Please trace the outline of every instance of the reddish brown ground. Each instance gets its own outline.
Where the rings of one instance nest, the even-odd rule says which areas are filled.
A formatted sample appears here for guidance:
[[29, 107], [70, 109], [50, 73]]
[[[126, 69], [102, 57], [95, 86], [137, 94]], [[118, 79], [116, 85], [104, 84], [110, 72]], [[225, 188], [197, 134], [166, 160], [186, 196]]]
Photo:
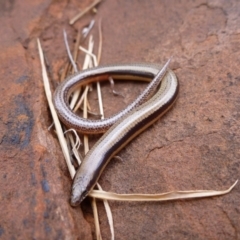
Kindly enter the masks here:
[[[124, 162], [113, 160], [104, 172], [100, 181], [105, 190], [123, 193], [141, 192], [154, 193], [175, 190], [206, 189], [227, 189], [240, 175], [240, 122], [240, 2], [236, 0], [222, 1], [211, 0], [181, 1], [154, 0], [146, 1], [114, 1], [106, 0], [100, 5], [97, 15], [88, 14], [71, 28], [67, 21], [79, 11], [90, 4], [91, 0], [79, 1], [75, 0], [67, 1], [24, 1], [1, 1], [0, 6], [0, 82], [0, 155], [0, 239], [92, 239], [93, 224], [89, 201], [84, 202], [81, 208], [71, 208], [68, 201], [71, 187], [71, 180], [58, 143], [53, 132], [48, 132], [47, 128], [51, 122], [43, 89], [41, 71], [36, 42], [38, 36], [41, 40], [48, 64], [49, 75], [54, 84], [58, 82], [60, 72], [67, 60], [66, 53], [63, 42], [62, 31], [65, 27], [72, 47], [77, 31], [94, 18], [98, 22], [102, 17], [103, 33], [103, 51], [101, 63], [145, 62], [162, 63], [172, 55], [173, 59], [171, 64], [180, 82], [180, 94], [177, 103], [170, 112], [126, 147], [120, 154]], [[116, 239], [240, 239], [240, 187], [239, 183], [230, 194], [213, 198], [162, 203], [131, 203], [111, 202]], [[145, 86], [134, 84], [118, 84], [117, 88], [126, 98], [116, 98], [111, 95], [108, 84], [103, 90], [106, 114], [108, 115], [127, 104]], [[100, 202], [99, 207], [103, 239], [110, 239], [110, 234], [104, 210]], [[96, 27], [93, 31], [95, 42], [99, 41]], [[92, 93], [92, 105], [97, 100]]]

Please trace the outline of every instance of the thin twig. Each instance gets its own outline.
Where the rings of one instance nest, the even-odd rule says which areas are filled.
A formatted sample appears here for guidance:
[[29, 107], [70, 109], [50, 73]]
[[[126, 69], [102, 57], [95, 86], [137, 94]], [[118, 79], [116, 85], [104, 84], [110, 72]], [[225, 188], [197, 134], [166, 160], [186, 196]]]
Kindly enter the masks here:
[[82, 33], [83, 39], [85, 39], [93, 27], [95, 23], [95, 20], [91, 20], [91, 21], [88, 26], [83, 28]]
[[98, 213], [96, 202], [95, 198], [93, 198], [91, 202], [93, 211], [94, 219], [95, 226], [96, 236], [97, 240], [102, 240], [100, 228]]
[[[70, 143], [72, 146], [72, 152], [77, 160], [78, 164], [82, 163], [81, 162], [81, 158], [77, 150], [77, 149], [80, 145], [80, 139], [76, 131], [77, 130], [72, 129], [70, 130], [66, 130], [68, 131], [64, 132], [68, 134], [66, 135], [70, 141]], [[74, 58], [78, 57], [77, 56], [76, 52], [74, 57], [73, 59], [72, 54], [71, 54], [67, 38], [67, 35], [65, 30], [63, 30], [64, 40], [68, 55], [70, 61], [72, 65], [74, 72], [77, 73], [78, 71], [77, 66]], [[74, 144], [73, 138], [71, 134], [66, 132], [73, 131], [76, 137], [76, 143]], [[77, 39], [78, 37], [78, 41], [80, 41], [80, 34], [78, 34]]]
[[[76, 147], [73, 147], [72, 150], [73, 153], [77, 161], [79, 167], [81, 163], [83, 159], [83, 158], [79, 152], [78, 151]], [[68, 135], [71, 145], [74, 146], [75, 142], [74, 144], [74, 140], [72, 134], [68, 134]]]
[[97, 59], [98, 65], [99, 65], [101, 57], [102, 51], [102, 26], [101, 22], [102, 24], [102, 18], [101, 20], [100, 18], [98, 27], [99, 37], [99, 43], [98, 52]]
[[80, 18], [94, 7], [102, 1], [100, 0], [95, 0], [95, 1], [82, 11], [70, 20], [69, 23], [71, 25], [73, 24]]
[[63, 30], [64, 40], [65, 44], [68, 55], [69, 58], [75, 72], [76, 74], [78, 71], [77, 66], [75, 62], [72, 57], [72, 54], [71, 54], [67, 38], [67, 35], [65, 29]]
[[109, 80], [112, 91], [112, 92], [114, 95], [124, 97], [121, 93], [117, 92], [114, 88], [114, 86], [115, 84], [113, 79], [110, 75], [108, 79]]
[[[103, 104], [102, 99], [101, 90], [99, 82], [97, 82], [97, 90], [98, 98], [99, 106], [99, 110], [101, 117], [101, 119], [104, 119], [104, 117]], [[88, 54], [93, 58], [94, 66], [97, 66], [98, 64], [97, 60], [96, 55], [90, 52], [86, 49], [80, 46], [79, 49], [84, 52]]]
[[[108, 222], [110, 227], [111, 235], [111, 240], [114, 240], [115, 236], [114, 238], [114, 233], [113, 218], [112, 213], [108, 202], [107, 200], [103, 200], [104, 205], [106, 213], [107, 213]], [[103, 190], [99, 183], [97, 183], [97, 186], [100, 191], [102, 191]]]
[[99, 102], [98, 100], [99, 106], [99, 110], [101, 117], [101, 119], [104, 119], [104, 117], [103, 104], [101, 91], [100, 84], [101, 83], [97, 82], [97, 92], [98, 98]]
[[[72, 109], [73, 109], [77, 101], [80, 94], [80, 90], [76, 90], [73, 95], [71, 100], [70, 107]], [[90, 60], [91, 62], [91, 58], [88, 54], [87, 56], [86, 54], [83, 66], [83, 70], [88, 68], [89, 64]], [[88, 49], [91, 53], [93, 50], [93, 48], [94, 44], [92, 38], [92, 36], [90, 36], [89, 41]]]
[[92, 52], [81, 46], [79, 46], [79, 49], [90, 56], [91, 58], [92, 56], [94, 65], [95, 66], [99, 65], [98, 64], [98, 62], [95, 54], [92, 53]]
[[169, 201], [183, 199], [187, 199], [200, 198], [218, 196], [223, 195], [228, 193], [234, 188], [238, 181], [238, 179], [231, 187], [226, 190], [221, 191], [211, 190], [200, 190], [180, 191], [176, 191], [168, 192], [160, 194], [120, 194], [109, 192], [102, 191], [98, 190], [92, 190], [89, 196], [100, 199], [110, 200], [125, 201]]
[[70, 64], [69, 61], [68, 61], [65, 66], [61, 74], [60, 78], [60, 82], [61, 82], [66, 78]]
[[[84, 148], [85, 156], [89, 150], [89, 148], [88, 135], [85, 134], [84, 137]], [[87, 118], [87, 92], [89, 91], [86, 91], [86, 94], [84, 96], [84, 101], [83, 116], [85, 118]], [[86, 89], [88, 89], [87, 87]]]
[[89, 89], [89, 86], [86, 86], [85, 89], [78, 102], [73, 110], [73, 112], [76, 112], [77, 110], [81, 105], [85, 97], [85, 96], [87, 93]]
[[81, 143], [80, 139], [75, 129], [69, 129], [65, 131], [64, 134], [71, 132], [73, 132], [75, 136], [76, 140], [76, 142], [74, 144], [73, 148], [79, 149], [78, 148], [80, 147]]
[[75, 174], [75, 170], [71, 162], [70, 157], [64, 136], [61, 126], [61, 125], [56, 112], [54, 106], [52, 102], [52, 96], [50, 88], [49, 82], [45, 65], [44, 60], [44, 58], [41, 46], [39, 39], [37, 39], [39, 53], [41, 65], [42, 67], [42, 74], [44, 85], [45, 92], [47, 99], [48, 103], [52, 116], [55, 126], [58, 138], [68, 167], [71, 177], [73, 178]]
[[[82, 67], [78, 67], [78, 65], [77, 60], [79, 51], [78, 50], [79, 45], [80, 45], [82, 34], [80, 30], [79, 29], [76, 37], [76, 41], [74, 45], [73, 56], [74, 63], [76, 63], [77, 67], [77, 69], [79, 69]], [[74, 69], [73, 67], [71, 70], [71, 74], [73, 74], [75, 70]]]
[[77, 34], [76, 41], [74, 46], [73, 57], [75, 64], [77, 61], [78, 53], [79, 51], [78, 50], [79, 44], [80, 46], [81, 38], [82, 34], [80, 30], [79, 30]]

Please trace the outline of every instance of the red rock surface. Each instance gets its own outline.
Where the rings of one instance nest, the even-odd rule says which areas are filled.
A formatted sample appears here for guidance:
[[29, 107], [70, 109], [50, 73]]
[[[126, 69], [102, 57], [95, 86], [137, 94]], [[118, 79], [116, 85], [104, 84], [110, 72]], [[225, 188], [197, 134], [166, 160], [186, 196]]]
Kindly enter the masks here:
[[[62, 34], [63, 27], [67, 30], [70, 42], [73, 43], [77, 31], [94, 18], [98, 21], [102, 17], [103, 33], [103, 46], [102, 63], [127, 62], [147, 62], [162, 63], [173, 55], [172, 67], [177, 75], [180, 83], [180, 96], [174, 108], [159, 121], [129, 144], [120, 154], [125, 162], [113, 161], [108, 165], [99, 181], [105, 190], [123, 193], [154, 193], [175, 190], [206, 189], [227, 189], [239, 176], [240, 169], [239, 158], [240, 132], [239, 127], [240, 111], [240, 27], [240, 1], [189, 0], [181, 1], [114, 1], [106, 0], [100, 5], [97, 15], [88, 14], [72, 27], [68, 26], [68, 20], [80, 10], [89, 5], [91, 1], [24, 1], [1, 1], [0, 6], [1, 27], [0, 32], [0, 78], [1, 82], [0, 123], [0, 148], [1, 154], [0, 177], [0, 239], [91, 239], [94, 229], [92, 215], [88, 201], [83, 202], [82, 208], [71, 208], [68, 201], [71, 187], [71, 180], [54, 134], [46, 129], [51, 123], [43, 89], [41, 71], [35, 37], [40, 37], [48, 64], [49, 75], [54, 83], [58, 82], [60, 72], [67, 60]], [[111, 202], [116, 239], [240, 239], [240, 190], [239, 183], [229, 195], [205, 199], [159, 203], [129, 203]], [[126, 98], [114, 98], [106, 85], [103, 90], [106, 114], [108, 115], [127, 104], [145, 86], [128, 83], [115, 86]], [[103, 206], [99, 202], [99, 209], [103, 239], [111, 239]], [[93, 31], [95, 42], [98, 38], [97, 27]], [[92, 105], [97, 101], [92, 94]]]

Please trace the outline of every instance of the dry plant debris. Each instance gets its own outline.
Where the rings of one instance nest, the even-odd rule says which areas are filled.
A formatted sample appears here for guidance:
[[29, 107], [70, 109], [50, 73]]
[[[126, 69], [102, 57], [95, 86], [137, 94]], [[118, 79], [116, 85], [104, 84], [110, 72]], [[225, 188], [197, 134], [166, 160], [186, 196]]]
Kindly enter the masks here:
[[[92, 199], [92, 205], [94, 217], [96, 236], [97, 239], [102, 239], [100, 229], [97, 207], [95, 198], [103, 200], [103, 201], [108, 218], [111, 234], [111, 239], [114, 239], [114, 232], [113, 219], [109, 204], [108, 204], [107, 200], [127, 201], [169, 201], [181, 199], [198, 198], [217, 196], [226, 194], [230, 192], [238, 182], [238, 179], [229, 189], [221, 191], [211, 190], [179, 191], [175, 191], [158, 194], [119, 194], [103, 191], [100, 185], [96, 184], [99, 190], [93, 190], [89, 195]], [[52, 96], [43, 54], [39, 38], [37, 41], [42, 70], [42, 74], [45, 92], [54, 123], [58, 139], [69, 170], [70, 175], [73, 179], [76, 171], [74, 165], [80, 165], [82, 158], [78, 150], [79, 146], [81, 145], [80, 138], [74, 129], [68, 129], [70, 130], [63, 129], [53, 105]], [[67, 35], [65, 31], [63, 31], [64, 39], [70, 63], [65, 66], [61, 79], [63, 80], [68, 74], [72, 74], [74, 72], [78, 72], [78, 68], [76, 63], [79, 49], [86, 54], [82, 69], [86, 69], [90, 67], [97, 66], [101, 58], [102, 44], [101, 20], [99, 24], [99, 34], [98, 55], [93, 54], [94, 44], [93, 38], [90, 34], [88, 45], [88, 50], [80, 46], [81, 38], [85, 38], [92, 28], [94, 24], [92, 20], [88, 27], [83, 30], [81, 34], [80, 30], [77, 36], [77, 40], [75, 44], [73, 56], [70, 51], [67, 39]], [[88, 102], [87, 95], [89, 90], [89, 86], [86, 86], [86, 88], [75, 91], [71, 99], [70, 107], [74, 112], [83, 105], [83, 117], [87, 118], [88, 111], [91, 109]], [[71, 25], [94, 7], [102, 1], [100, 0], [96, 0], [88, 7], [70, 20], [70, 26]], [[99, 110], [101, 118], [104, 118], [103, 105], [102, 101], [100, 84], [97, 82], [97, 88], [99, 104]], [[84, 152], [87, 153], [89, 149], [88, 140], [88, 136], [84, 135]], [[73, 164], [71, 157], [72, 153], [77, 161]], [[67, 146], [69, 142], [71, 147]]]

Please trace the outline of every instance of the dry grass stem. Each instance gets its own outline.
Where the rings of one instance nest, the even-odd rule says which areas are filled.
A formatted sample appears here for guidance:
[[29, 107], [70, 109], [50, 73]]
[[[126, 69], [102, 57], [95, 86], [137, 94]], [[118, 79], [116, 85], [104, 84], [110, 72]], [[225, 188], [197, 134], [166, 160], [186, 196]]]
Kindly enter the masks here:
[[61, 72], [60, 81], [61, 83], [64, 79], [65, 81], [65, 79], [67, 75], [70, 64], [68, 61], [64, 67], [63, 71]]
[[[103, 106], [102, 97], [100, 83], [98, 82], [96, 83], [97, 87], [98, 100], [99, 104], [99, 110], [101, 117], [101, 119], [104, 119], [104, 115]], [[98, 64], [98, 62], [96, 56], [96, 55], [90, 52], [86, 49], [80, 46], [79, 49], [92, 57], [95, 68]]]
[[51, 130], [54, 125], [53, 121], [50, 126], [47, 128], [49, 132]]
[[[82, 31], [83, 39], [85, 39], [93, 27], [95, 23], [95, 20], [91, 20], [90, 24], [86, 27], [84, 27]], [[78, 46], [80, 45], [79, 43]]]
[[77, 62], [78, 52], [79, 52], [78, 49], [79, 46], [81, 41], [81, 37], [82, 35], [80, 29], [77, 34], [76, 41], [74, 45], [73, 58], [74, 62], [76, 63]]
[[102, 18], [101, 20], [100, 18], [98, 27], [99, 37], [99, 42], [97, 59], [98, 65], [100, 62], [102, 51], [102, 26], [101, 22], [102, 24]]
[[49, 81], [47, 74], [46, 67], [44, 62], [44, 58], [41, 46], [39, 39], [37, 39], [38, 48], [39, 52], [40, 60], [42, 69], [42, 73], [43, 81], [45, 92], [47, 99], [48, 103], [51, 113], [55, 126], [58, 138], [68, 167], [71, 177], [73, 178], [75, 174], [75, 170], [71, 162], [70, 156], [64, 136], [61, 126], [61, 125], [56, 112], [52, 101], [52, 96]]
[[110, 75], [108, 79], [109, 80], [112, 91], [112, 93], [116, 96], [120, 96], [124, 98], [123, 94], [120, 93], [116, 91], [114, 87], [115, 85], [115, 84], [113, 79]]
[[97, 82], [97, 90], [98, 100], [99, 106], [99, 110], [101, 117], [101, 119], [104, 119], [104, 117], [103, 104], [101, 90], [100, 84], [101, 83]]
[[[108, 220], [109, 226], [110, 226], [111, 236], [111, 240], [114, 240], [115, 236], [114, 238], [114, 231], [113, 218], [111, 210], [109, 204], [107, 200], [103, 200], [104, 205]], [[100, 191], [104, 190], [101, 187], [99, 183], [97, 183], [97, 186]]]
[[96, 202], [97, 201], [93, 198], [91, 202], [92, 208], [93, 210], [94, 220], [96, 235], [97, 240], [102, 240], [100, 229], [100, 227], [98, 213]]
[[[89, 148], [88, 135], [85, 134], [84, 137], [84, 148], [85, 156], [89, 150]], [[87, 94], [89, 92], [86, 92], [86, 94], [84, 96], [84, 102], [83, 113], [83, 117], [86, 118], [87, 118]], [[87, 87], [86, 89], [88, 89]]]
[[94, 54], [90, 51], [81, 46], [79, 46], [79, 49], [90, 56], [91, 58], [92, 56], [93, 62], [95, 64], [93, 64], [95, 67], [98, 66], [98, 62], [95, 54]]
[[[80, 165], [83, 159], [79, 152], [77, 147], [75, 147], [76, 142], [75, 144], [72, 134], [68, 134], [69, 139], [72, 147], [72, 152], [74, 155], [77, 161], [78, 165]], [[77, 137], [79, 138], [78, 134]]]
[[95, 1], [82, 11], [70, 20], [69, 23], [71, 25], [73, 24], [85, 14], [93, 8], [102, 1], [100, 0], [95, 0]]
[[[67, 136], [70, 142], [70, 144], [72, 147], [72, 152], [74, 155], [79, 165], [81, 163], [81, 159], [79, 154], [77, 150], [80, 145], [80, 139], [76, 131], [77, 130], [71, 129], [70, 131], [72, 131], [75, 135], [76, 139], [76, 143], [74, 143], [73, 137], [71, 133], [70, 134], [69, 130], [64, 133], [66, 133], [68, 132]], [[64, 40], [65, 44], [69, 59], [72, 65], [74, 72], [77, 73], [78, 71], [76, 63], [70, 51], [70, 49], [67, 38], [67, 34], [65, 30], [63, 30]], [[79, 35], [78, 33], [79, 37], [78, 36], [76, 37], [80, 39], [80, 33]], [[75, 52], [75, 57], [76, 59], [77, 55]]]
[[89, 86], [86, 86], [83, 93], [80, 98], [76, 105], [75, 104], [75, 109], [74, 107], [73, 112], [75, 112], [79, 109], [82, 104], [85, 97], [85, 95], [87, 95], [89, 88]]
[[64, 134], [71, 132], [73, 132], [76, 138], [76, 142], [74, 144], [74, 148], [78, 149], [80, 147], [81, 143], [80, 139], [75, 129], [69, 129], [65, 131]]
[[160, 194], [119, 194], [115, 193], [96, 190], [92, 190], [92, 192], [88, 195], [95, 198], [108, 200], [127, 201], [167, 201], [183, 199], [201, 198], [206, 197], [210, 197], [222, 195], [229, 193], [235, 186], [237, 184], [238, 180], [229, 188], [229, 189], [221, 191], [211, 190], [202, 190], [180, 191], [176, 191], [168, 192]]
[[[70, 105], [70, 108], [73, 109], [79, 97], [80, 93], [81, 90], [79, 89], [80, 90], [76, 90], [73, 95], [72, 98]], [[89, 64], [91, 60], [91, 58], [88, 54], [87, 56], [86, 54], [83, 66], [83, 70], [88, 68]], [[93, 48], [94, 44], [92, 38], [92, 36], [90, 36], [89, 40], [88, 51], [91, 52], [93, 51]]]
[[[92, 61], [90, 56], [89, 55], [85, 55], [85, 58], [83, 66], [83, 70], [89, 68], [89, 65], [90, 67]], [[90, 34], [88, 46], [88, 50], [91, 54], [93, 51], [94, 44], [93, 37], [92, 35], [91, 35]]]
[[77, 66], [74, 60], [70, 51], [70, 50], [67, 38], [67, 34], [65, 30], [63, 30], [64, 39], [65, 45], [69, 59], [73, 67], [75, 73], [79, 72], [78, 71]]

